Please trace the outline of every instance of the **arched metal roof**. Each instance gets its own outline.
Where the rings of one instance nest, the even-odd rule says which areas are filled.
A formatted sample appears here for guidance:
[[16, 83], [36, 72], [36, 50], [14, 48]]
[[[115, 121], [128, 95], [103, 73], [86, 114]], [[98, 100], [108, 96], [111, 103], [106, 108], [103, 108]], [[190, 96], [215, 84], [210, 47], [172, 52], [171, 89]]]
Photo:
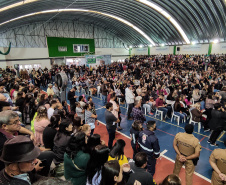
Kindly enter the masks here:
[[[169, 18], [160, 13], [153, 8], [144, 3], [146, 0], [65, 0], [25, 0], [23, 5], [10, 8], [1, 12], [0, 8], [0, 24], [11, 19], [36, 12], [48, 10], [70, 8], [91, 10], [113, 15], [121, 18], [136, 26], [157, 44], [165, 43], [166, 44], [179, 44], [186, 43], [181, 34]], [[185, 33], [189, 40], [203, 41], [218, 38], [226, 39], [226, 18], [225, 13], [226, 11], [225, 0], [148, 0], [151, 2], [160, 7], [176, 20]], [[113, 33], [128, 44], [132, 45], [147, 44], [151, 43], [135, 29], [113, 18], [100, 14], [95, 14], [95, 12], [62, 12], [57, 15], [54, 13], [48, 13], [31, 16], [7, 23], [0, 26], [0, 32], [32, 22], [43, 21], [47, 21], [55, 15], [54, 20], [77, 20], [90, 24], [94, 24], [111, 31]], [[2, 0], [0, 6], [2, 8], [18, 3], [18, 0]], [[26, 3], [30, 1], [34, 2]]]

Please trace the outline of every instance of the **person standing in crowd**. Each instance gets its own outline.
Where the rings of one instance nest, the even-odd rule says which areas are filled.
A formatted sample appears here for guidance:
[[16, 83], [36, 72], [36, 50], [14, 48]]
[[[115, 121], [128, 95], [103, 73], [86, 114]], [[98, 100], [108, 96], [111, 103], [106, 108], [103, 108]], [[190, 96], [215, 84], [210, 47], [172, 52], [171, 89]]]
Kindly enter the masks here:
[[75, 112], [75, 108], [76, 104], [75, 106], [76, 98], [77, 98], [79, 97], [75, 95], [75, 91], [77, 90], [75, 85], [68, 93], [68, 97], [67, 95], [69, 102], [70, 100], [70, 108], [71, 112]]
[[102, 97], [105, 105], [107, 102], [108, 88], [108, 84], [106, 80], [105, 80], [103, 84], [101, 85], [101, 89]]
[[127, 87], [125, 94], [126, 101], [128, 108], [127, 119], [129, 120], [133, 120], [132, 115], [131, 116], [132, 110], [134, 105], [135, 95], [132, 90], [133, 88], [133, 86], [132, 85], [128, 85], [128, 89]]
[[86, 104], [84, 108], [85, 110], [85, 122], [86, 124], [90, 125], [91, 130], [91, 134], [92, 136], [95, 128], [95, 119], [97, 118], [97, 114], [93, 114], [91, 110], [92, 108], [90, 104]]
[[49, 121], [54, 112], [54, 108], [55, 109], [57, 105], [57, 101], [53, 99], [50, 103], [51, 105], [52, 106], [48, 109], [47, 113]]
[[[211, 185], [222, 185], [226, 184], [226, 149], [215, 149], [210, 156], [209, 161], [210, 164], [213, 169], [213, 171], [211, 179]], [[224, 146], [226, 147], [226, 139], [224, 142]]]
[[59, 98], [60, 98], [60, 93], [59, 89], [56, 82], [55, 84], [54, 82], [53, 90], [54, 94]]
[[[119, 114], [120, 108], [118, 104], [116, 102], [116, 94], [113, 92], [111, 95], [110, 101], [109, 102], [113, 104], [113, 108], [112, 112], [117, 119], [119, 118]], [[120, 122], [117, 124], [119, 125], [118, 130], [122, 130], [122, 128], [120, 126]]]
[[143, 115], [143, 111], [141, 109], [141, 100], [137, 101], [135, 101], [135, 105], [132, 110], [133, 117], [134, 121], [139, 121], [143, 124], [146, 120], [145, 116]]
[[226, 123], [225, 125], [226, 117], [226, 113], [224, 109], [220, 103], [216, 103], [215, 105], [214, 103], [214, 108], [211, 112], [211, 119], [209, 123], [210, 129], [214, 132], [212, 132], [208, 141], [206, 142], [210, 143], [211, 146], [218, 146], [218, 144], [216, 142], [217, 139], [223, 130], [226, 130]]
[[140, 152], [136, 154], [134, 158], [134, 162], [129, 162], [132, 173], [129, 176], [129, 178], [126, 184], [127, 185], [134, 185], [136, 181], [140, 182], [141, 185], [156, 185], [156, 184], [151, 174], [147, 172], [145, 168], [146, 168], [147, 164], [148, 158], [147, 154], [144, 152]]
[[160, 148], [159, 144], [158, 139], [155, 135], [156, 126], [156, 122], [154, 121], [148, 121], [146, 125], [147, 127], [147, 128], [140, 132], [139, 135], [138, 142], [140, 147], [140, 151], [147, 153], [148, 158], [147, 167], [148, 172], [151, 173], [152, 176], [154, 176], [155, 172], [156, 160], [160, 155]]
[[105, 117], [106, 123], [106, 127], [109, 135], [108, 146], [110, 150], [112, 147], [113, 141], [115, 138], [115, 133], [117, 125], [117, 124], [120, 120], [116, 118], [112, 112], [113, 108], [113, 104], [109, 102], [106, 105]]
[[118, 139], [110, 152], [108, 159], [108, 161], [113, 160], [118, 160], [121, 167], [123, 164], [127, 164], [128, 163], [128, 159], [127, 158], [124, 154], [124, 149], [126, 144], [124, 140], [120, 139], [119, 140]]
[[132, 123], [132, 129], [131, 127], [130, 132], [131, 144], [133, 151], [133, 160], [136, 154], [137, 153], [138, 153], [140, 149], [139, 148], [138, 139], [140, 131], [144, 130], [143, 129], [142, 124], [140, 121], [134, 121], [133, 125]]
[[[0, 173], [0, 185], [13, 184], [24, 185], [28, 185], [38, 180], [36, 173], [31, 173], [35, 168], [36, 170], [40, 169], [40, 165], [41, 161], [36, 158], [40, 155], [40, 151], [39, 148], [35, 147], [32, 140], [25, 136], [17, 136], [15, 137], [10, 139], [5, 142], [3, 147], [2, 154], [0, 158], [0, 160], [4, 162], [5, 164], [5, 168]], [[12, 155], [12, 151], [13, 153], [15, 155]]]
[[186, 185], [192, 185], [193, 183], [192, 178], [193, 180], [193, 174], [195, 170], [195, 166], [196, 166], [199, 159], [201, 148], [201, 146], [199, 140], [192, 134], [194, 130], [194, 126], [191, 124], [189, 124], [185, 126], [185, 133], [177, 133], [174, 139], [173, 146], [177, 154], [176, 158], [175, 163], [173, 174], [178, 175], [179, 175], [180, 171], [182, 166], [185, 165], [186, 177]]

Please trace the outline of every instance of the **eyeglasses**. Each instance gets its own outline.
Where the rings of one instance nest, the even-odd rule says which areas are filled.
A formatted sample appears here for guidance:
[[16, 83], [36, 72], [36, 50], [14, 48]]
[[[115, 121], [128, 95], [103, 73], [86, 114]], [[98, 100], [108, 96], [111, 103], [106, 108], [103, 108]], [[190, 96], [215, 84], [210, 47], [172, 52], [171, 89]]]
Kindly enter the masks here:
[[14, 122], [7, 124], [10, 125], [16, 125], [20, 123], [20, 122], [19, 118], [18, 120], [15, 120]]

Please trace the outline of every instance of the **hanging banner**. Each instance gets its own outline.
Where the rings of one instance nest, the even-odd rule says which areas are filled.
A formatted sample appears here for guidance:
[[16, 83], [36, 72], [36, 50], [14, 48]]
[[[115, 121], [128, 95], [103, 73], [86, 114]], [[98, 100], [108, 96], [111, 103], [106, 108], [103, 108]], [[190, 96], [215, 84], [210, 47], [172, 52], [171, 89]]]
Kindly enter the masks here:
[[8, 50], [4, 53], [0, 51], [0, 54], [4, 55], [8, 55], [10, 53], [11, 47], [11, 41], [8, 48]]
[[111, 64], [111, 55], [85, 55], [86, 61], [86, 65], [90, 65], [88, 66], [93, 65], [93, 66], [106, 65]]

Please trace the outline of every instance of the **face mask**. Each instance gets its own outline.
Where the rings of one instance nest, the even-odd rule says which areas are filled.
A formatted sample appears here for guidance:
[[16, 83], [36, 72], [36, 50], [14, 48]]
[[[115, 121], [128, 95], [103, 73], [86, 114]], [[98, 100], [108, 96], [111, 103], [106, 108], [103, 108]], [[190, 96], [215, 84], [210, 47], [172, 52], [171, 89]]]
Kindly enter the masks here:
[[157, 125], [154, 129], [154, 132], [157, 128]]

